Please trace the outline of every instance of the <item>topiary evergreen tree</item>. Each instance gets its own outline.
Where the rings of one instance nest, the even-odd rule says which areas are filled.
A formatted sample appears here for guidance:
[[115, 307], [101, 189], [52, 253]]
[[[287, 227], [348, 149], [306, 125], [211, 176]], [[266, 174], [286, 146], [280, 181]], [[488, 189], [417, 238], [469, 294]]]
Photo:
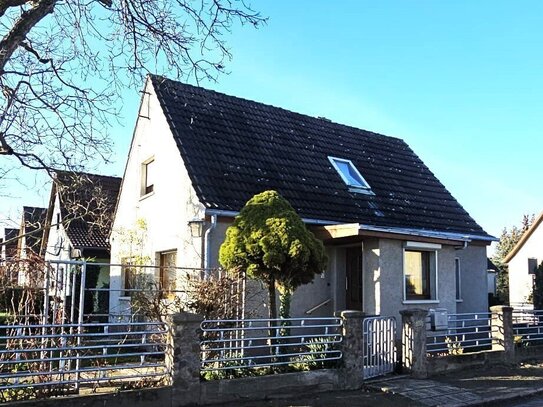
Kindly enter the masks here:
[[269, 318], [277, 319], [276, 288], [279, 293], [281, 318], [289, 318], [291, 297], [298, 287], [312, 281], [315, 275], [323, 271], [327, 262], [322, 242], [315, 238], [289, 203], [275, 191], [269, 190], [256, 195], [248, 201], [235, 219], [234, 224], [227, 229], [225, 240], [220, 248], [219, 261], [227, 270], [245, 270], [248, 277], [264, 282], [268, 288], [269, 300]]

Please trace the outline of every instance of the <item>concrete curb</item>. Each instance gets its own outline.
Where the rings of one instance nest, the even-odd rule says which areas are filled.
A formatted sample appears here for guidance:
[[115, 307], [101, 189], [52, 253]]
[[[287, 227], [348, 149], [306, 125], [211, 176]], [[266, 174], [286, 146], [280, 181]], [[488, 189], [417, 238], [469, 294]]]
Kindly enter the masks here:
[[[519, 389], [518, 387], [513, 389], [507, 394], [492, 395], [480, 390], [476, 388], [468, 388], [458, 387], [459, 391], [465, 392], [477, 397], [479, 399], [465, 401], [440, 404], [436, 404], [436, 407], [460, 407], [483, 406], [494, 406], [496, 402], [501, 402], [532, 397], [543, 393], [543, 386], [539, 386], [535, 388], [529, 388]], [[391, 389], [386, 386], [387, 382], [393, 384], [395, 380], [383, 380], [376, 383], [369, 383], [365, 385], [366, 389], [383, 393], [396, 394], [425, 405], [424, 400], [419, 398], [410, 396], [403, 391], [398, 391], [398, 389]], [[429, 387], [433, 387], [431, 384]]]

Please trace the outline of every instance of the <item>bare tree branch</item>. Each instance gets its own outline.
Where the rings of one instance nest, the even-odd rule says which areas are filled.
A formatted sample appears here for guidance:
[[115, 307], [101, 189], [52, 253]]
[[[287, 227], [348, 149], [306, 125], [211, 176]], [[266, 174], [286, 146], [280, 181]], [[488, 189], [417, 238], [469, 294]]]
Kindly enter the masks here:
[[19, 166], [52, 172], [57, 169], [79, 171], [90, 165], [109, 161], [112, 143], [108, 130], [112, 120], [117, 120], [120, 108], [119, 97], [128, 87], [140, 89], [147, 73], [166, 74], [177, 79], [214, 80], [222, 72], [231, 56], [224, 37], [236, 24], [260, 25], [266, 20], [245, 5], [242, 0], [74, 0], [63, 2], [56, 0], [0, 0], [0, 158], [8, 161], [10, 166]]

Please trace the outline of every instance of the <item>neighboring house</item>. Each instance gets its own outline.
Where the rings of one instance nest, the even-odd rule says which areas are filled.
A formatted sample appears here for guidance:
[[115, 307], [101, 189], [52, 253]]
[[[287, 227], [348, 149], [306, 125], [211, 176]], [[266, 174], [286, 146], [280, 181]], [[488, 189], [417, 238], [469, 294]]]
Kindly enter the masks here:
[[23, 210], [20, 228], [18, 244], [18, 252], [21, 258], [27, 258], [31, 252], [38, 255], [40, 252], [41, 243], [45, 228], [45, 224], [47, 209], [45, 208], [23, 206]]
[[17, 256], [19, 229], [11, 228], [4, 228], [4, 235], [2, 240], [3, 244], [0, 247], [0, 258], [5, 261], [13, 258]]
[[[17, 251], [17, 244], [19, 233], [19, 229], [9, 228], [4, 228], [4, 234], [0, 241], [0, 266], [9, 264], [11, 260], [16, 258], [18, 254]], [[2, 276], [4, 282], [8, 281], [12, 284], [17, 284], [18, 277], [16, 272], [14, 272], [12, 268], [8, 267], [2, 271], [6, 273], [6, 274]]]
[[[111, 227], [112, 215], [119, 191], [121, 178], [83, 173], [57, 172], [52, 185], [46, 221], [46, 232], [41, 245], [41, 252], [46, 261], [57, 260], [64, 261], [83, 260], [99, 263], [110, 263], [110, 247], [108, 239]], [[85, 288], [109, 288], [109, 267], [105, 265], [97, 266], [87, 265]], [[62, 285], [63, 276], [56, 276], [57, 282]], [[87, 308], [92, 306], [93, 301], [88, 300], [85, 304]], [[96, 300], [97, 295], [88, 295]], [[70, 284], [67, 280], [66, 285]]]
[[[168, 261], [185, 268], [218, 267], [218, 251], [226, 230], [245, 203], [256, 193], [273, 188], [284, 196], [325, 245], [329, 260], [328, 269], [311, 284], [299, 288], [294, 295], [292, 306], [293, 315], [329, 315], [335, 310], [356, 309], [372, 314], [399, 316], [399, 310], [407, 308], [445, 308], [451, 313], [488, 311], [486, 246], [493, 240], [469, 215], [404, 141], [344, 125], [150, 75], [145, 87], [127, 162], [112, 231], [112, 263], [126, 261], [126, 248], [121, 244], [122, 231], [130, 230], [140, 219], [145, 221], [147, 235], [141, 251], [157, 267], [156, 281], [179, 280], [182, 273], [163, 272]], [[111, 270], [111, 308], [116, 308], [126, 278], [119, 266]], [[193, 237], [188, 224], [192, 220], [205, 220], [205, 231]]]
[[509, 299], [511, 305], [518, 305], [532, 302], [532, 296], [534, 273], [534, 269], [542, 263], [543, 259], [543, 213], [541, 213], [526, 232], [524, 233], [519, 241], [505, 258], [504, 262], [508, 264], [509, 276]]
[[[44, 234], [47, 209], [43, 208], [23, 206], [18, 243], [18, 254], [21, 259], [35, 259], [40, 253], [41, 242]], [[17, 279], [19, 285], [25, 285], [30, 281], [28, 273], [31, 268], [21, 267]]]

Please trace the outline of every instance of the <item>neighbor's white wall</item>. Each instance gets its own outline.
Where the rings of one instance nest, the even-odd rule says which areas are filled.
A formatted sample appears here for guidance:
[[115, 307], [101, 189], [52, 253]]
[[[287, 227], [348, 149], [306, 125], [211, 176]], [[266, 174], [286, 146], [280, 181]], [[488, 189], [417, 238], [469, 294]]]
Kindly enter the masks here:
[[543, 223], [540, 223], [525, 242], [524, 244], [509, 263], [509, 295], [511, 304], [518, 303], [522, 303], [526, 302], [532, 291], [532, 276], [528, 272], [528, 258], [536, 258], [539, 265], [543, 260]]
[[[121, 191], [113, 225], [111, 244], [111, 258], [113, 264], [120, 264], [123, 258], [129, 256], [131, 251], [122, 241], [127, 230], [134, 230], [137, 220], [142, 219], [147, 223], [147, 232], [142, 255], [150, 257], [152, 266], [158, 262], [157, 253], [164, 251], [177, 250], [177, 267], [198, 268], [202, 266], [202, 240], [198, 238], [192, 239], [187, 223], [194, 218], [203, 218], [204, 209], [198, 200], [165, 117], [149, 80], [146, 85], [144, 97], [136, 124], [130, 152], [124, 174]], [[153, 156], [155, 173], [154, 192], [141, 197], [142, 163]], [[118, 303], [119, 291], [122, 287], [121, 271], [120, 267], [111, 267], [110, 283], [112, 290], [110, 298], [110, 308], [113, 312]]]

